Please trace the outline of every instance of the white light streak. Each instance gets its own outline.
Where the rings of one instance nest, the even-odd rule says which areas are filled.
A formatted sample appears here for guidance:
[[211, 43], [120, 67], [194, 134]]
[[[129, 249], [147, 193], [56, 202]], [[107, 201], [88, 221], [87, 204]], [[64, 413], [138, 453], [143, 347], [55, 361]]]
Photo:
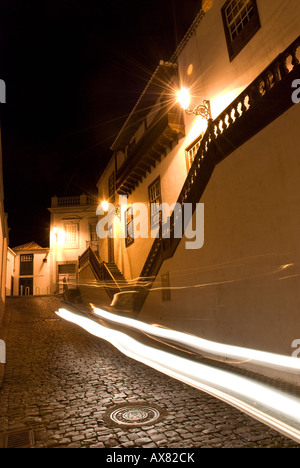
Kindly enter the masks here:
[[68, 311], [61, 308], [57, 313], [61, 318], [77, 324], [93, 335], [109, 342], [125, 355], [176, 379], [214, 396], [234, 406], [255, 418], [278, 430], [300, 443], [300, 399], [285, 394], [281, 391], [274, 389], [259, 382], [255, 382], [246, 377], [235, 375], [227, 371], [213, 368], [151, 347], [143, 344], [122, 332], [107, 328], [86, 317]]
[[169, 340], [196, 352], [208, 353], [216, 357], [220, 357], [233, 359], [241, 361], [250, 361], [258, 365], [271, 367], [291, 372], [300, 372], [300, 359], [293, 357], [270, 353], [262, 351], [219, 343], [203, 339], [199, 337], [181, 332], [148, 324], [144, 322], [110, 313], [99, 308], [93, 308], [96, 315], [112, 322], [130, 327], [161, 339]]

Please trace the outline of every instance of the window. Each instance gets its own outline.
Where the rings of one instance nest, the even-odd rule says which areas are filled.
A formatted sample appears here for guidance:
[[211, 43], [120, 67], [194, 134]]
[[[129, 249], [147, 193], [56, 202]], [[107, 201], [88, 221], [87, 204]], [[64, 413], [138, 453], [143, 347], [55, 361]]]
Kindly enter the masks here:
[[26, 255], [21, 255], [20, 258], [20, 276], [33, 275], [33, 256], [32, 254], [28, 254]]
[[196, 140], [185, 150], [186, 158], [187, 171], [188, 173], [190, 169], [200, 146], [203, 136], [203, 134]]
[[108, 180], [108, 187], [109, 199], [110, 203], [114, 203], [115, 183], [115, 173], [113, 172], [110, 176]]
[[260, 23], [256, 0], [228, 0], [222, 9], [222, 14], [226, 38], [230, 60], [232, 61], [237, 55], [246, 45], [260, 28]]
[[131, 206], [127, 209], [126, 214], [126, 229], [125, 246], [128, 247], [134, 242], [134, 234], [133, 207]]
[[97, 251], [98, 245], [98, 237], [96, 231], [97, 222], [90, 222], [89, 225], [89, 234], [90, 238], [88, 242], [87, 240], [87, 247], [89, 246], [95, 251]]
[[156, 228], [154, 227], [160, 226], [159, 225], [161, 221], [161, 209], [160, 211], [159, 206], [161, 203], [161, 194], [160, 177], [159, 177], [149, 186], [148, 191], [149, 195], [150, 211], [150, 217], [151, 229]]
[[75, 274], [76, 272], [76, 264], [70, 263], [65, 263], [67, 264], [62, 264], [58, 265], [58, 273], [61, 274], [65, 274], [63, 275], [70, 274]]
[[79, 227], [78, 223], [71, 223], [69, 224], [65, 224], [65, 241], [66, 247], [71, 248], [78, 248], [79, 246]]

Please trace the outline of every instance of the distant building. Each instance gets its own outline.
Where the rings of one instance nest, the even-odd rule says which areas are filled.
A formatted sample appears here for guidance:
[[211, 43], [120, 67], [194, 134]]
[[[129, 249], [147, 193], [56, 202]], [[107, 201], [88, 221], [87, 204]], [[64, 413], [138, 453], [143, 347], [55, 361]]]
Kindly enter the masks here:
[[97, 199], [93, 196], [83, 194], [82, 196], [60, 197], [52, 197], [49, 210], [51, 214], [50, 225], [50, 290], [51, 294], [60, 294], [64, 292], [64, 286], [69, 285], [75, 285], [77, 281], [78, 271], [78, 257], [89, 248], [97, 251], [98, 247], [96, 233], [97, 215], [96, 217]]
[[50, 281], [49, 248], [43, 248], [34, 242], [31, 242], [12, 248], [15, 255], [14, 263], [15, 263], [14, 269], [13, 290], [13, 296], [42, 295], [46, 295], [50, 293]]

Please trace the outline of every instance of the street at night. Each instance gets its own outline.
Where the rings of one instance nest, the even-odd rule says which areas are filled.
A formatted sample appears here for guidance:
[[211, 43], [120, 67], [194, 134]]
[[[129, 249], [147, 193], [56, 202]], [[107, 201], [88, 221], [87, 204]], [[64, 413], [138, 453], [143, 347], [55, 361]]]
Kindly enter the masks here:
[[[168, 377], [125, 356], [108, 343], [89, 334], [80, 328], [59, 318], [55, 313], [58, 308], [67, 305], [56, 297], [40, 297], [36, 298], [8, 298], [7, 306], [10, 318], [9, 325], [6, 331], [8, 352], [6, 369], [0, 395], [0, 434], [2, 445], [9, 439], [8, 435], [32, 430], [32, 445], [37, 448], [97, 447], [102, 448], [215, 448], [296, 447], [296, 443], [226, 404], [204, 393]], [[121, 404], [142, 403], [161, 409], [161, 418], [149, 424], [144, 423], [131, 427], [109, 421], [106, 416], [109, 410]]]
[[201, 463], [200, 448], [300, 448], [300, 197], [299, 130], [300, 108], [300, 0], [138, 0], [105, 2], [58, 0], [15, 2], [3, 0], [0, 26], [0, 448], [99, 448], [98, 463]]

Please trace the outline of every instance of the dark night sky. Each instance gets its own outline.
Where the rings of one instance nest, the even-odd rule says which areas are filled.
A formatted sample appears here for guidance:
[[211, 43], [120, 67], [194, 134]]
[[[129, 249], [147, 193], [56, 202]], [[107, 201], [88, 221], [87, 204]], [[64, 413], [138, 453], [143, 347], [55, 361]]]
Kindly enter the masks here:
[[169, 60], [200, 8], [202, 0], [132, 0], [128, 1], [44, 0], [37, 2], [18, 0], [2, 0], [0, 20], [0, 78], [6, 82], [6, 104], [1, 104], [2, 145], [4, 173], [5, 206], [9, 221], [11, 247], [34, 240], [42, 246], [48, 246], [49, 230], [49, 211], [51, 196], [75, 195], [94, 190], [97, 181], [111, 154], [109, 147], [161, 59]]

